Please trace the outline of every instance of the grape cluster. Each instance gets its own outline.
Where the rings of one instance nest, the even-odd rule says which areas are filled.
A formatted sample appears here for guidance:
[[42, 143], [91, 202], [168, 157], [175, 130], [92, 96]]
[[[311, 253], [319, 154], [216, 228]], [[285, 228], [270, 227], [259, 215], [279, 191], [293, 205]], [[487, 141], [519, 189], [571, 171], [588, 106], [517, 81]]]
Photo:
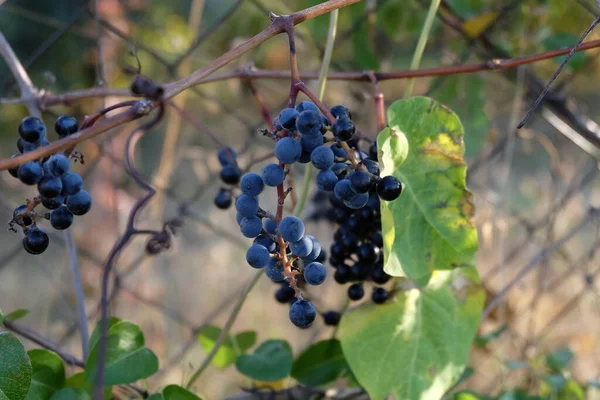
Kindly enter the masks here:
[[[21, 226], [25, 235], [23, 239], [24, 249], [31, 254], [41, 254], [46, 250], [49, 244], [49, 237], [38, 225], [36, 220], [40, 217], [49, 219], [51, 226], [59, 231], [69, 228], [73, 222], [74, 216], [84, 215], [91, 209], [92, 201], [90, 194], [82, 189], [83, 183], [82, 177], [77, 173], [70, 171], [70, 161], [67, 155], [58, 153], [42, 159], [27, 162], [18, 167], [9, 169], [9, 173], [26, 185], [32, 186], [37, 185], [38, 196], [27, 203], [16, 208], [13, 213], [13, 218], [10, 225], [13, 230], [15, 224]], [[34, 117], [26, 117], [21, 122], [18, 129], [20, 137], [17, 142], [18, 153], [13, 156], [30, 152], [49, 143], [46, 137], [46, 127], [41, 119]], [[56, 120], [54, 128], [60, 139], [76, 133], [79, 129], [76, 119], [70, 116], [61, 116]], [[34, 209], [40, 204], [51, 212], [39, 215]]]
[[237, 185], [240, 181], [241, 175], [241, 170], [238, 166], [237, 161], [237, 153], [230, 147], [225, 147], [218, 152], [218, 160], [222, 167], [220, 174], [220, 178], [222, 182], [231, 186], [227, 187], [221, 187], [214, 200], [214, 204], [221, 209], [228, 209], [232, 204], [233, 200], [232, 191], [232, 187]]

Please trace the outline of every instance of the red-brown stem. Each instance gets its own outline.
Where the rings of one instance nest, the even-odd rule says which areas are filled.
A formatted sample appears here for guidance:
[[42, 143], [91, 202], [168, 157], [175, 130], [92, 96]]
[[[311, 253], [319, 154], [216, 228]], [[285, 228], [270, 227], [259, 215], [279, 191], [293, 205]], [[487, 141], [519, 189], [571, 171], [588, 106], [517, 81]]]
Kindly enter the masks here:
[[374, 98], [378, 132], [382, 131], [386, 126], [385, 109], [384, 100], [384, 96], [379, 87], [377, 79], [373, 72], [369, 72], [368, 74], [374, 89]]
[[262, 116], [268, 126], [269, 130], [273, 131], [274, 129], [273, 124], [273, 120], [264, 99], [260, 93], [257, 89], [252, 80], [245, 80], [246, 84], [255, 98], [260, 108]]
[[298, 68], [296, 49], [294, 31], [294, 26], [289, 16], [277, 17], [283, 19], [283, 23], [284, 29], [288, 37], [289, 46], [290, 68], [290, 91], [288, 103], [288, 107], [292, 108], [295, 105], [298, 93], [297, 85], [300, 81], [299, 69]]

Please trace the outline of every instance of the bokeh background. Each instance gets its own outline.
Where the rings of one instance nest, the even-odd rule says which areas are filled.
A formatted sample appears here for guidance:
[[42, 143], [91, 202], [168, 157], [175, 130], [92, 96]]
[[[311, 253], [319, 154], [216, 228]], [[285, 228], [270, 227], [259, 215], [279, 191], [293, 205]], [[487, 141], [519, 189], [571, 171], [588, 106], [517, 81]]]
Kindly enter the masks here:
[[[503, 289], [524, 267], [532, 266], [506, 297], [504, 304], [481, 325], [480, 335], [497, 332], [497, 338], [473, 350], [470, 363], [475, 373], [460, 386], [492, 394], [514, 387], [526, 387], [536, 393], [544, 384], [544, 358], [551, 352], [567, 346], [575, 356], [569, 371], [583, 384], [600, 379], [600, 293], [596, 278], [600, 268], [598, 220], [590, 220], [589, 208], [600, 204], [598, 169], [599, 146], [582, 137], [598, 136], [598, 50], [576, 54], [541, 108], [523, 131], [513, 129], [562, 59], [549, 60], [512, 70], [417, 80], [414, 93], [433, 97], [456, 111], [464, 123], [469, 169], [468, 183], [476, 198], [480, 247], [476, 263], [490, 298]], [[266, 126], [249, 85], [240, 78], [200, 85], [178, 97], [178, 103], [206, 125], [201, 130], [172, 113], [137, 146], [137, 165], [159, 191], [139, 220], [139, 226], [156, 230], [173, 217], [184, 221], [169, 251], [151, 258], [144, 253], [145, 240], [135, 239], [118, 260], [110, 312], [141, 325], [148, 345], [160, 358], [161, 373], [147, 382], [149, 390], [167, 383], [183, 383], [206, 356], [195, 335], [206, 324], [222, 326], [254, 271], [245, 264], [244, 256], [249, 240], [242, 237], [235, 222], [235, 212], [215, 209], [212, 202], [220, 186], [216, 144], [205, 131], [209, 130], [240, 153], [240, 165], [258, 169], [272, 150], [272, 142], [256, 132]], [[137, 62], [130, 54], [136, 50], [144, 74], [161, 83], [189, 74], [269, 25], [268, 10], [283, 15], [319, 2], [312, 0], [98, 0], [95, 14], [89, 1], [0, 0], [0, 28], [25, 66], [37, 88], [53, 94], [97, 86], [125, 89], [133, 78], [123, 71]], [[527, 55], [573, 45], [598, 12], [592, 1], [560, 0], [444, 0], [425, 52], [422, 67], [465, 64]], [[63, 235], [48, 228], [52, 244], [42, 256], [33, 257], [22, 251], [21, 235], [0, 229], [0, 306], [6, 313], [23, 307], [31, 312], [19, 322], [73, 354], [81, 356], [70, 270]], [[143, 193], [122, 168], [124, 141], [136, 124], [131, 122], [78, 147], [88, 162], [75, 168], [85, 176], [84, 186], [93, 194], [94, 206], [89, 215], [77, 218], [72, 230], [79, 252], [90, 330], [97, 324], [101, 265], [125, 224], [131, 205]], [[341, 11], [332, 71], [396, 71], [408, 68], [429, 2], [424, 0], [366, 0]], [[296, 330], [288, 321], [287, 306], [274, 302], [275, 285], [264, 278], [250, 294], [232, 331], [256, 330], [259, 339], [287, 338], [297, 354], [311, 343], [333, 333], [319, 321], [308, 331]], [[349, 106], [362, 133], [373, 139], [377, 132], [371, 83], [328, 81], [325, 104]], [[0, 61], [0, 154], [4, 159], [16, 152], [17, 127], [27, 108], [13, 101], [20, 93], [6, 65]], [[318, 71], [328, 26], [327, 15], [296, 27], [300, 71]], [[226, 72], [251, 66], [272, 70], [288, 70], [287, 39], [282, 35], [270, 40], [225, 68]], [[195, 387], [209, 399], [236, 395], [247, 382], [233, 367], [221, 372], [211, 365]], [[5, 173], [0, 175], [0, 219], [8, 223], [14, 208], [36, 193]], [[108, 96], [48, 107], [43, 114], [49, 128], [57, 116], [68, 112], [79, 119], [122, 99]], [[252, 82], [274, 116], [285, 105], [290, 83], [285, 80], [261, 79]], [[343, 308], [346, 290], [332, 281], [309, 291], [320, 311]], [[406, 80], [380, 82], [387, 105], [403, 96]], [[334, 229], [328, 222], [309, 222], [307, 229], [328, 246]], [[267, 190], [260, 198], [266, 209], [275, 209], [275, 192]], [[293, 170], [298, 187], [302, 181], [303, 167]], [[303, 215], [309, 216], [316, 206], [309, 202]]]

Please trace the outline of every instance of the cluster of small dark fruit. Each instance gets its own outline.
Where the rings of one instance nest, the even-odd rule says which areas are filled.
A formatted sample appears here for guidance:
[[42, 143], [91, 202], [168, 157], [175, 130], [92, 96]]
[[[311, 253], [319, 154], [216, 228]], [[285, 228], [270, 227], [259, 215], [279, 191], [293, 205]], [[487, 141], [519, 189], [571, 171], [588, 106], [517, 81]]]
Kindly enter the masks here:
[[237, 163], [237, 154], [233, 148], [229, 147], [225, 147], [218, 152], [218, 159], [221, 165], [220, 179], [229, 187], [221, 187], [214, 200], [215, 206], [221, 209], [227, 209], [231, 206], [233, 201], [232, 190], [240, 181], [241, 175], [241, 170]]
[[[37, 185], [38, 195], [27, 203], [16, 208], [13, 213], [13, 218], [10, 224], [14, 231], [14, 224], [21, 226], [24, 234], [23, 245], [25, 250], [31, 254], [41, 254], [46, 250], [49, 244], [49, 237], [37, 224], [39, 217], [49, 219], [51, 226], [59, 231], [70, 227], [75, 215], [84, 215], [90, 210], [92, 203], [91, 195], [83, 189], [83, 178], [77, 173], [70, 171], [70, 159], [64, 154], [55, 154], [41, 159], [27, 162], [18, 167], [9, 169], [9, 173], [26, 185], [32, 186]], [[19, 137], [17, 144], [18, 152], [14, 157], [34, 150], [49, 143], [46, 137], [46, 127], [40, 119], [35, 117], [25, 117], [18, 127]], [[78, 132], [78, 125], [76, 119], [70, 116], [60, 116], [55, 123], [55, 130], [60, 139]], [[51, 212], [41, 214], [34, 210], [40, 203]]]

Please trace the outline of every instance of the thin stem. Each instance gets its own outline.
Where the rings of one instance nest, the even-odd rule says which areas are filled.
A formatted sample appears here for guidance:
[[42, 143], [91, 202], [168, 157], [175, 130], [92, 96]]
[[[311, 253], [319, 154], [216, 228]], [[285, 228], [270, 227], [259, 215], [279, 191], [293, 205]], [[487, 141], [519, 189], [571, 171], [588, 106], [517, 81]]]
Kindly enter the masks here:
[[36, 91], [33, 86], [32, 82], [25, 69], [17, 57], [12, 48], [1, 32], [0, 33], [0, 55], [3, 57], [16, 80], [19, 87], [21, 98], [23, 98], [31, 116], [41, 117], [40, 109], [37, 103]]
[[209, 365], [228, 336], [231, 329], [240, 311], [251, 290], [252, 290], [264, 273], [261, 269], [254, 276], [240, 297], [219, 335], [212, 349], [198, 369], [195, 371], [186, 385], [188, 389], [195, 383]]
[[67, 250], [72, 276], [74, 292], [75, 292], [77, 316], [79, 329], [81, 338], [82, 352], [83, 357], [86, 358], [89, 353], [89, 333], [85, 305], [85, 296], [83, 288], [80, 270], [80, 266], [78, 261], [77, 248], [71, 230], [65, 230], [63, 233]]
[[[419, 67], [430, 32], [441, 0], [431, 0], [430, 6], [414, 53], [410, 68], [412, 70], [417, 70]], [[411, 96], [414, 86], [414, 79], [410, 79], [406, 88], [404, 97], [407, 98]]]

